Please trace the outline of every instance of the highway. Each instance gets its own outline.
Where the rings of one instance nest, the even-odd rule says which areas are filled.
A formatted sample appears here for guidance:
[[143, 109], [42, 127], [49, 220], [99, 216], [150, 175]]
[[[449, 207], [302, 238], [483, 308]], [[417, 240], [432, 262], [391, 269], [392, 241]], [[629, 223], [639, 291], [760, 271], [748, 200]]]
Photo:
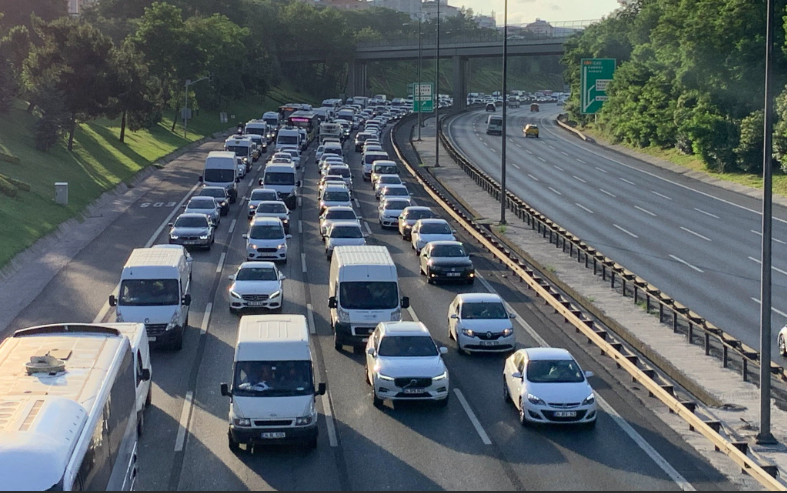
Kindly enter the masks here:
[[[376, 221], [376, 200], [367, 183], [362, 181], [358, 154], [348, 151], [355, 178], [356, 206], [372, 234], [368, 243], [387, 246], [397, 263], [402, 291], [413, 303], [405, 318], [425, 322], [440, 345], [451, 348], [445, 359], [451, 373], [452, 397], [447, 409], [424, 404], [373, 407], [370, 388], [364, 383], [362, 356], [334, 350], [327, 305], [328, 268], [317, 226], [316, 188], [318, 177], [312, 149], [304, 156], [302, 204], [291, 216], [293, 227], [286, 273], [284, 312], [302, 314], [311, 319], [318, 380], [328, 384], [328, 393], [320, 402], [320, 446], [313, 452], [287, 447], [258, 448], [252, 453], [231, 454], [227, 446], [228, 399], [220, 397], [219, 384], [229, 381], [239, 318], [228, 311], [228, 277], [245, 258], [246, 210], [241, 199], [222, 220], [213, 250], [194, 253], [193, 302], [182, 352], [153, 351], [153, 406], [146, 412], [145, 433], [140, 442], [140, 490], [548, 490], [560, 489], [605, 490], [727, 490], [736, 489], [611, 375], [609, 368], [553, 315], [504, 277], [494, 261], [476, 250], [476, 268], [485, 281], [472, 286], [429, 286], [418, 273], [415, 255], [395, 231], [382, 231]], [[503, 401], [501, 375], [504, 356], [461, 356], [447, 338], [447, 307], [458, 292], [498, 291], [519, 316], [516, 326], [519, 347], [532, 347], [542, 341], [571, 350], [584, 368], [597, 374], [591, 381], [603, 403], [596, 430], [566, 428], [520, 428], [514, 408]], [[189, 153], [186, 159], [157, 173], [166, 179], [84, 249], [12, 323], [10, 329], [55, 322], [115, 320], [113, 312], [105, 309], [106, 299], [116, 286], [123, 265], [132, 249], [166, 241], [164, 226], [194, 189], [208, 151], [221, 148], [214, 142]], [[262, 168], [260, 163], [242, 184], [238, 197], [247, 197]], [[434, 206], [411, 180], [409, 185], [420, 205]]]
[[[510, 110], [508, 134], [508, 185], [511, 191], [557, 223], [641, 277], [663, 290], [678, 301], [752, 347], [759, 348], [761, 216], [760, 201], [676, 174], [582, 141], [557, 126], [554, 119], [562, 108], [546, 103], [540, 113], [531, 113], [528, 108]], [[486, 113], [480, 111], [460, 115], [449, 124], [448, 131], [454, 142], [470, 160], [499, 181], [502, 146], [501, 136], [486, 136]], [[775, 209], [774, 234], [773, 309], [774, 361], [783, 363], [775, 341], [779, 329], [787, 323], [787, 211], [778, 205]], [[522, 130], [526, 123], [539, 124], [540, 139], [524, 138]]]

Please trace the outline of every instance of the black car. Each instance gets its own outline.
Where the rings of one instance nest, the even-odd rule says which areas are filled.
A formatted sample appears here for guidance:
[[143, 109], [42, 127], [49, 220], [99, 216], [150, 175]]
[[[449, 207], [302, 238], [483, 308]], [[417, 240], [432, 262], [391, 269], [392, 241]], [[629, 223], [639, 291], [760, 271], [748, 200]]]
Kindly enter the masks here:
[[486, 111], [489, 112], [496, 112], [497, 110], [497, 108], [495, 104], [494, 103], [490, 103], [486, 105]]
[[214, 197], [220, 206], [220, 212], [221, 216], [228, 216], [230, 205], [230, 198], [226, 189], [222, 187], [205, 187], [199, 192], [198, 196]]
[[427, 277], [427, 282], [431, 284], [443, 281], [463, 282], [472, 285], [475, 279], [475, 269], [472, 261], [460, 242], [450, 241], [439, 241], [430, 243], [422, 250], [420, 257], [420, 272]]

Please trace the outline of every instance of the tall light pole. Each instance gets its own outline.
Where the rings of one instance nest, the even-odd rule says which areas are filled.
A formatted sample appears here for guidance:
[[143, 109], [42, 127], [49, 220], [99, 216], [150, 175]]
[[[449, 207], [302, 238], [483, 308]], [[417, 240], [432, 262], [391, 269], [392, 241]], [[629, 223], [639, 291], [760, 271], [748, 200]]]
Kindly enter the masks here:
[[773, 74], [774, 25], [775, 17], [774, 0], [767, 0], [767, 32], [766, 36], [764, 130], [763, 187], [762, 226], [761, 304], [760, 331], [761, 335], [760, 348], [760, 391], [760, 431], [757, 437], [757, 444], [775, 444], [776, 442], [771, 432], [771, 366], [772, 282], [772, 198], [773, 106], [774, 101]]
[[507, 98], [508, 49], [508, 28], [507, 24], [508, 4], [508, 0], [505, 0], [504, 25], [503, 59], [502, 90], [503, 107], [502, 111], [503, 115], [502, 132], [502, 154], [501, 177], [501, 213], [500, 224], [505, 226], [506, 222], [507, 197], [506, 182], [507, 160], [507, 111], [508, 107]]
[[435, 117], [435, 167], [440, 167], [439, 160], [440, 141], [439, 136], [439, 108], [440, 68], [440, 4], [441, 0], [436, 0], [437, 4], [437, 26], [436, 59], [435, 90], [434, 95], [433, 93]]
[[[414, 90], [414, 98], [418, 98], [420, 96], [415, 94], [420, 92], [420, 88], [422, 81], [422, 3], [419, 2], [418, 25], [418, 39], [419, 41], [417, 79], [418, 91]], [[418, 107], [418, 136], [417, 141], [421, 142], [421, 129], [423, 125], [423, 117], [422, 115], [420, 101], [415, 101], [415, 103]]]

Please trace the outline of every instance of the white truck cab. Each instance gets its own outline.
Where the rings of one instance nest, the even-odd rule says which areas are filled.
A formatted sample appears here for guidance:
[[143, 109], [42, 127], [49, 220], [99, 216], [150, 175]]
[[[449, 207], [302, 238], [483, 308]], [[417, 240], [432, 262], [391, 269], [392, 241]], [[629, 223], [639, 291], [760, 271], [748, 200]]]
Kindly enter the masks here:
[[250, 450], [253, 445], [280, 442], [302, 442], [311, 450], [317, 447], [318, 430], [315, 397], [326, 393], [326, 386], [323, 382], [315, 388], [315, 377], [307, 321], [303, 315], [261, 315], [241, 317], [233, 365], [232, 384], [221, 384], [221, 394], [230, 399], [228, 443], [231, 451], [238, 452], [242, 443]]
[[208, 156], [205, 163], [203, 175], [199, 179], [205, 186], [212, 187], [224, 187], [228, 191], [230, 199], [230, 203], [235, 203], [237, 199], [237, 184], [240, 180], [237, 167], [235, 153], [228, 151], [211, 151]]

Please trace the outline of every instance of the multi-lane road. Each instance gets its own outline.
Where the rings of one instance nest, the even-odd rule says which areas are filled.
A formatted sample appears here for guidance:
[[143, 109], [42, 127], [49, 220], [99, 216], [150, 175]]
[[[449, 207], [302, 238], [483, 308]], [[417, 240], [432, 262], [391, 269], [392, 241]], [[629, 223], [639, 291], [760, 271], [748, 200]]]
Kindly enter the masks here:
[[[580, 140], [557, 127], [555, 117], [561, 108], [554, 105], [542, 105], [542, 113], [531, 113], [529, 109], [511, 110], [508, 135], [508, 185], [511, 191], [556, 222], [721, 328], [753, 347], [759, 347], [761, 216], [759, 202], [753, 198], [724, 190], [635, 160]], [[455, 118], [447, 127], [452, 139], [467, 157], [496, 179], [500, 180], [502, 143], [500, 136], [486, 136], [486, 112], [472, 112]], [[784, 364], [774, 341], [779, 329], [787, 323], [787, 210], [776, 206], [774, 228], [773, 310], [774, 345], [773, 357]], [[522, 128], [527, 123], [539, 124], [540, 139], [524, 138]]]
[[[328, 394], [320, 402], [320, 436], [317, 451], [276, 447], [232, 454], [227, 446], [228, 400], [220, 396], [219, 385], [230, 378], [239, 317], [228, 312], [228, 277], [246, 257], [243, 235], [249, 228], [243, 200], [222, 221], [213, 251], [194, 252], [193, 303], [182, 352], [154, 351], [153, 406], [146, 412], [145, 433], [140, 442], [140, 490], [442, 490], [582, 489], [625, 490], [735, 489], [726, 479], [667, 427], [601, 364], [564, 330], [562, 320], [545, 311], [507, 280], [493, 261], [479, 251], [475, 266], [484, 280], [474, 286], [429, 286], [418, 273], [415, 255], [396, 233], [378, 228], [374, 195], [361, 176], [358, 154], [348, 151], [355, 179], [356, 207], [371, 234], [369, 243], [387, 246], [398, 266], [402, 292], [413, 301], [405, 319], [424, 321], [439, 344], [452, 348], [446, 358], [454, 389], [447, 409], [422, 404], [373, 407], [370, 388], [364, 383], [362, 356], [334, 350], [327, 305], [328, 266], [318, 232], [316, 193], [318, 175], [311, 149], [304, 158], [301, 205], [292, 215], [293, 228], [286, 273], [284, 311], [309, 317], [319, 380], [328, 384]], [[503, 401], [501, 375], [504, 356], [472, 357], [460, 356], [447, 338], [447, 307], [458, 292], [498, 291], [518, 314], [517, 337], [521, 348], [545, 343], [570, 349], [585, 369], [597, 373], [592, 381], [603, 409], [595, 431], [572, 429], [522, 429], [513, 408]], [[61, 271], [35, 301], [11, 324], [10, 329], [53, 322], [113, 320], [113, 313], [105, 309], [106, 298], [116, 286], [122, 266], [133, 248], [167, 241], [163, 227], [194, 188], [206, 155], [221, 144], [207, 144], [156, 175], [165, 179], [123, 215]], [[241, 186], [239, 197], [247, 197], [262, 168], [259, 164]], [[419, 204], [434, 206], [412, 181], [409, 185]]]

